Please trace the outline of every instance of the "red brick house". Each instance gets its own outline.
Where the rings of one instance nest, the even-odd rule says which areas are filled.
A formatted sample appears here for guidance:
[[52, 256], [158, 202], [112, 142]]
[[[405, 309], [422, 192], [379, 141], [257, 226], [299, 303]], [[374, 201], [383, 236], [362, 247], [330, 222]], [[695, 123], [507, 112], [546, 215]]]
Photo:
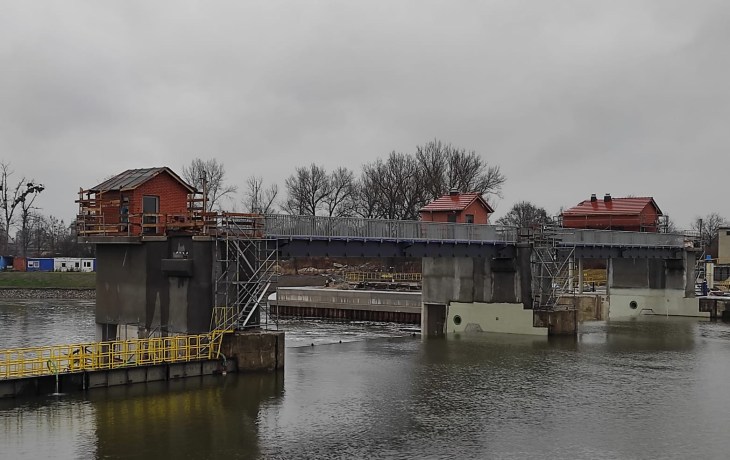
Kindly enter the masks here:
[[658, 232], [660, 227], [659, 217], [664, 215], [652, 197], [642, 197], [614, 198], [607, 194], [599, 200], [594, 193], [589, 200], [585, 200], [561, 214], [564, 228], [617, 230], [649, 232]]
[[81, 191], [79, 201], [80, 209], [78, 219], [80, 233], [89, 234], [125, 234], [129, 235], [152, 234], [163, 234], [172, 223], [178, 228], [191, 224], [192, 215], [191, 204], [197, 190], [182, 179], [168, 167], [157, 168], [131, 169], [123, 172], [93, 187]]
[[495, 211], [484, 199], [479, 193], [473, 192], [461, 193], [457, 191], [451, 191], [450, 193], [439, 198], [433, 201], [419, 210], [421, 221], [440, 222], [487, 224], [489, 215]]

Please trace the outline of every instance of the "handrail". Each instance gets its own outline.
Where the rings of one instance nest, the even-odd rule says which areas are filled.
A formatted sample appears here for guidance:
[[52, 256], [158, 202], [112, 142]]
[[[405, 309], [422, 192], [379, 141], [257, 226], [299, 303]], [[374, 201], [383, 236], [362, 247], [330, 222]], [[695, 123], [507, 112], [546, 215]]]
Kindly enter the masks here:
[[[471, 242], [514, 244], [521, 239], [520, 228], [497, 225], [375, 219], [348, 217], [302, 216], [265, 214], [202, 212], [195, 214], [129, 214], [125, 222], [111, 223], [107, 220], [95, 221], [97, 216], [85, 222], [80, 215], [78, 234], [82, 236], [108, 236], [138, 234], [154, 235], [165, 234], [171, 230], [216, 235], [234, 230], [240, 234], [246, 233], [256, 237], [287, 238], [330, 238], [372, 240]], [[546, 229], [564, 245], [644, 247], [685, 247], [686, 237], [682, 234], [582, 229], [556, 227]]]
[[0, 380], [6, 379], [75, 373], [79, 372], [105, 370], [146, 365], [215, 359], [219, 357], [222, 338], [228, 331], [215, 331], [205, 334], [148, 338], [49, 346], [7, 349], [0, 350]]
[[401, 240], [444, 241], [472, 241], [512, 243], [517, 242], [517, 228], [494, 225], [447, 223], [342, 217], [300, 216], [282, 215], [265, 215], [265, 232], [266, 236], [287, 237], [308, 237]]
[[379, 272], [347, 272], [345, 275], [345, 280], [349, 282], [364, 282], [368, 281], [391, 282], [422, 282], [422, 273], [401, 273]]

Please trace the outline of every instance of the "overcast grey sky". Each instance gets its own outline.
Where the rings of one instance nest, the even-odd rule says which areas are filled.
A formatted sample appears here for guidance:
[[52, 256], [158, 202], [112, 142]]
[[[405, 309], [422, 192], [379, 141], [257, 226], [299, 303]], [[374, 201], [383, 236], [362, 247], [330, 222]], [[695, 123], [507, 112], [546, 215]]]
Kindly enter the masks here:
[[168, 166], [179, 171], [194, 158], [216, 158], [225, 164], [230, 182], [241, 185], [252, 173], [279, 184], [298, 166], [315, 162], [330, 170], [340, 165], [355, 169], [392, 151], [413, 152], [416, 146], [435, 138], [478, 152], [491, 164], [499, 164], [507, 178], [502, 198], [494, 203], [499, 218], [517, 201], [529, 200], [553, 213], [596, 194], [652, 196], [680, 227], [688, 227], [695, 216], [715, 211], [730, 218], [725, 184], [730, 173], [726, 147], [730, 141], [730, 1], [666, 0], [341, 1], [46, 1], [0, 0], [0, 159], [11, 163], [18, 177], [23, 173], [48, 186], [37, 202], [45, 213], [72, 220], [78, 188], [96, 185], [101, 179], [129, 168]]

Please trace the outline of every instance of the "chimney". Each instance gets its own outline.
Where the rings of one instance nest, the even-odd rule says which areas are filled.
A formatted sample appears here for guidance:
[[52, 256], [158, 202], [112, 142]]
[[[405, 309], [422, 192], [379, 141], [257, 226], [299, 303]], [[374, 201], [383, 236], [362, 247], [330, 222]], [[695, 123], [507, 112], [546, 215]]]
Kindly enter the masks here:
[[455, 196], [459, 195], [459, 190], [455, 188], [451, 188], [449, 192], [449, 196]]
[[590, 202], [591, 201], [593, 203], [597, 201], [597, 197], [596, 194], [591, 194]]
[[610, 193], [606, 193], [604, 197], [604, 202], [611, 202], [611, 197]]

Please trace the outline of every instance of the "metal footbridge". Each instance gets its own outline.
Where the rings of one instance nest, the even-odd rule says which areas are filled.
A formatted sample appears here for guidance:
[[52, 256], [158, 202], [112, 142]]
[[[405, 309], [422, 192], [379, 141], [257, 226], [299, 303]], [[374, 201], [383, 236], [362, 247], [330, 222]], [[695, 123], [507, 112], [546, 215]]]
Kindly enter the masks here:
[[281, 257], [304, 256], [384, 257], [429, 257], [452, 256], [482, 257], [494, 253], [494, 248], [507, 249], [533, 242], [535, 233], [549, 232], [559, 247], [574, 248], [576, 258], [643, 257], [674, 258], [685, 246], [685, 236], [680, 234], [574, 229], [558, 227], [535, 229], [520, 229], [508, 226], [371, 219], [309, 216], [268, 215], [259, 217], [262, 221], [262, 236], [277, 240]]

